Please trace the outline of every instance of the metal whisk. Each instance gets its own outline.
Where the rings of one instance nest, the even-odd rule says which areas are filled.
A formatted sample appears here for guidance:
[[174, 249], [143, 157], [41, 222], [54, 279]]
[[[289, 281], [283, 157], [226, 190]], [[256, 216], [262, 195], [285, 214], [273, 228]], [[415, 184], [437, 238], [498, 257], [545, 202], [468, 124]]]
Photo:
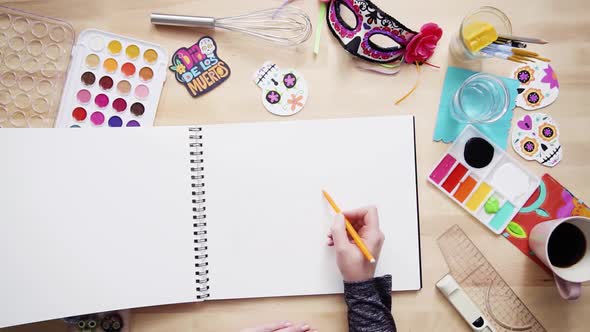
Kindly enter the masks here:
[[281, 8], [271, 8], [237, 16], [218, 18], [203, 16], [193, 16], [151, 13], [151, 24], [164, 25], [211, 28], [221, 28], [233, 31], [237, 31], [285, 46], [292, 46], [300, 44], [304, 42], [310, 37], [312, 30], [311, 23], [309, 17], [305, 12], [298, 8], [289, 6]]

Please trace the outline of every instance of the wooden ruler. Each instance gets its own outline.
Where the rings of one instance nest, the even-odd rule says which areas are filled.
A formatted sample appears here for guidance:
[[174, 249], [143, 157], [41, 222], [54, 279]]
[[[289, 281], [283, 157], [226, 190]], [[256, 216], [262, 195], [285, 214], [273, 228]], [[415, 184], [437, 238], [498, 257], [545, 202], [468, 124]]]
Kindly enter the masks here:
[[474, 303], [478, 306], [490, 323], [498, 332], [509, 331], [545, 332], [545, 329], [530, 311], [466, 235], [459, 226], [455, 225], [439, 237], [437, 241], [449, 268], [452, 276]]

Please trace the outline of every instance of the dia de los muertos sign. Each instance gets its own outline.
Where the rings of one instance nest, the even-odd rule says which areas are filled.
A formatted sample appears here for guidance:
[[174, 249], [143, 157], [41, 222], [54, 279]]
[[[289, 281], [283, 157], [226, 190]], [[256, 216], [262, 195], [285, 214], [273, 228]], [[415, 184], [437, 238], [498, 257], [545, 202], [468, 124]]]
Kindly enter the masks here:
[[217, 54], [217, 46], [214, 40], [210, 37], [205, 36], [196, 43], [188, 48], [183, 47], [177, 50], [172, 57], [172, 65], [168, 68], [175, 73], [176, 80], [180, 83], [184, 85], [191, 96], [196, 97], [200, 96], [212, 90], [221, 84], [229, 78], [231, 71], [227, 63], [219, 58]]

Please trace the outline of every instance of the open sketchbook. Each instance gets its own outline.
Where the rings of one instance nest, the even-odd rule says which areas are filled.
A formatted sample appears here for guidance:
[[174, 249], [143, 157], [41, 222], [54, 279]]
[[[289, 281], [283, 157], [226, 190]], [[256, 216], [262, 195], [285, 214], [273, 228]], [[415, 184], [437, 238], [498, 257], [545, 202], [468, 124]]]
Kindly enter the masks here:
[[342, 281], [335, 262], [333, 249], [326, 246], [326, 236], [332, 222], [332, 214], [320, 191], [327, 189], [344, 210], [371, 204], [377, 205], [386, 239], [378, 265], [377, 274], [393, 274], [393, 290], [415, 290], [421, 288], [421, 274], [413, 117], [377, 117], [365, 118], [219, 125], [91, 130], [61, 129], [0, 129], [0, 266], [0, 327], [95, 312], [155, 305], [216, 299], [325, 294], [342, 292]]

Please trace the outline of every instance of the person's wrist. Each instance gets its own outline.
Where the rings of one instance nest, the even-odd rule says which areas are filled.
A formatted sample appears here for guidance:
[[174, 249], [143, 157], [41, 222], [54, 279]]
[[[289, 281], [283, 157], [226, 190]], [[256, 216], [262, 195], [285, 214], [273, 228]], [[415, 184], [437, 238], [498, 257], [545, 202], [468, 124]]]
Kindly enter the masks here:
[[363, 278], [343, 278], [343, 281], [346, 283], [352, 284], [357, 283], [361, 283], [369, 281], [373, 279], [373, 277], [367, 277]]
[[366, 281], [371, 280], [374, 278], [374, 273], [366, 272], [368, 273], [358, 273], [344, 274], [343, 276], [343, 280], [344, 282], [353, 283], [357, 283]]

